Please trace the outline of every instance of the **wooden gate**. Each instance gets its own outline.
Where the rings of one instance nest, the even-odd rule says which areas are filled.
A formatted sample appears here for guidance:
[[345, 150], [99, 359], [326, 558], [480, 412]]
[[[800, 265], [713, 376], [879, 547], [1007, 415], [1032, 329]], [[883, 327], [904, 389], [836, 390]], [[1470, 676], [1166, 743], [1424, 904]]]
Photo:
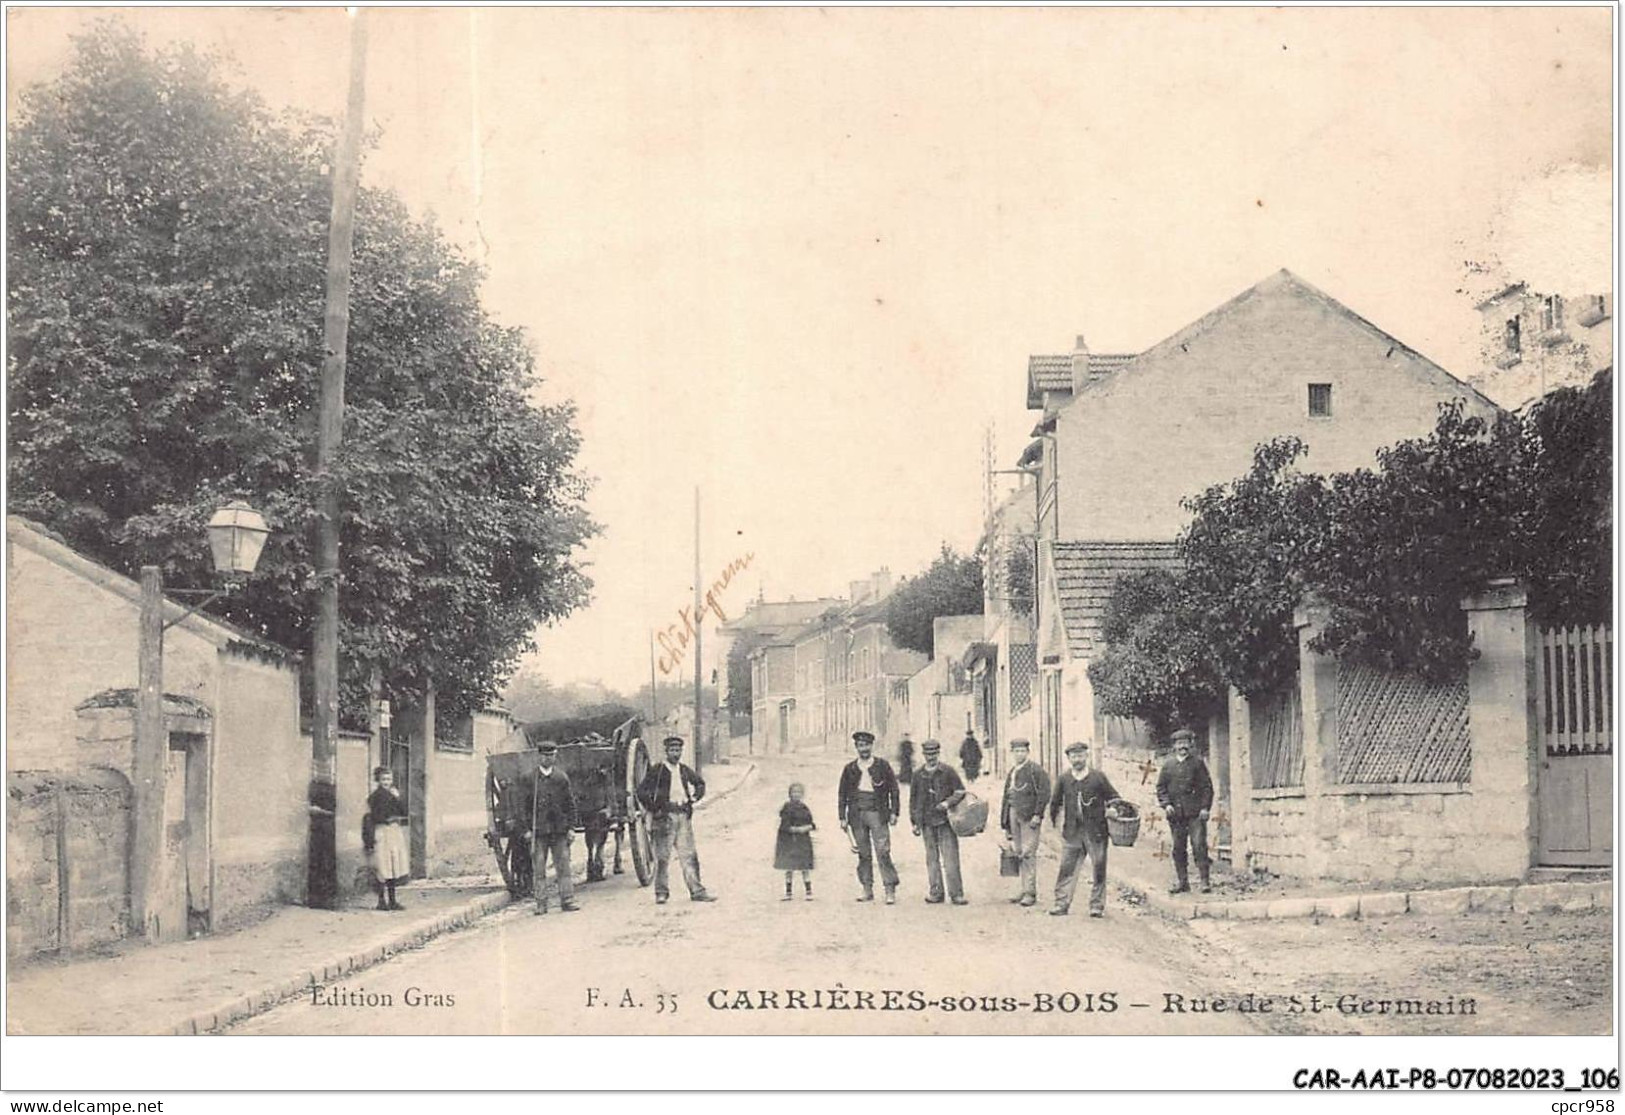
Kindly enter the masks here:
[[1551, 866], [1605, 866], [1611, 863], [1613, 786], [1612, 719], [1614, 706], [1611, 629], [1606, 626], [1541, 629], [1537, 637], [1535, 677], [1539, 758], [1539, 863]]

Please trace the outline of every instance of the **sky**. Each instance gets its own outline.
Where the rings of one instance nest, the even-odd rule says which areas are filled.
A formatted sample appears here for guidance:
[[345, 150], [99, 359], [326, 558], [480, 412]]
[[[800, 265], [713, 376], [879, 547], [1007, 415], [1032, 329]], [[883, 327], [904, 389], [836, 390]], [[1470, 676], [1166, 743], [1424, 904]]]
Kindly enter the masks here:
[[[529, 331], [544, 379], [538, 398], [576, 403], [601, 537], [584, 554], [596, 586], [593, 605], [541, 633], [529, 667], [559, 681], [595, 679], [628, 691], [649, 678], [649, 630], [672, 623], [692, 595], [695, 489], [702, 495], [701, 581], [753, 555], [718, 600], [730, 616], [752, 599], [831, 596], [884, 565], [900, 576], [920, 571], [943, 542], [968, 550], [981, 532], [983, 434], [992, 427], [999, 467], [1012, 467], [1037, 417], [1024, 409], [1027, 355], [1068, 351], [1080, 333], [1093, 351], [1140, 351], [1284, 266], [1463, 378], [1479, 370], [1477, 299], [1505, 278], [1555, 290], [1611, 290], [1612, 14], [1608, 8], [1426, 9], [381, 9], [370, 12], [366, 119], [381, 135], [361, 174], [365, 185], [393, 188], [489, 270], [485, 301], [497, 319]], [[278, 105], [338, 114], [344, 101], [349, 20], [340, 9], [144, 9], [119, 14], [157, 44], [183, 39], [227, 57], [232, 78]], [[23, 86], [55, 75], [92, 11], [9, 9], [7, 110]]]

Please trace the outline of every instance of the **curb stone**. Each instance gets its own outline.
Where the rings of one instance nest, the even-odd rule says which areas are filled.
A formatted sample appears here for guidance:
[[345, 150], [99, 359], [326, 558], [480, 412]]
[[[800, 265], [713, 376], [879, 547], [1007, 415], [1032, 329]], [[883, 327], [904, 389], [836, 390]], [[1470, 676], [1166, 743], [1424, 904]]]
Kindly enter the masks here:
[[508, 905], [512, 897], [505, 891], [476, 899], [457, 911], [427, 926], [406, 930], [385, 942], [366, 946], [355, 952], [310, 968], [306, 973], [232, 999], [223, 1004], [191, 1015], [168, 1030], [170, 1034], [209, 1034], [268, 1010], [302, 993], [311, 986], [364, 969], [452, 930], [462, 928]]
[[1211, 919], [1224, 920], [1281, 920], [1295, 918], [1370, 918], [1400, 916], [1410, 913], [1438, 916], [1465, 915], [1471, 912], [1581, 912], [1594, 909], [1612, 910], [1613, 883], [1565, 882], [1432, 889], [1301, 898], [1215, 900], [1202, 902], [1175, 901], [1143, 887], [1139, 881], [1118, 882], [1119, 891], [1129, 904], [1158, 911], [1177, 920]]

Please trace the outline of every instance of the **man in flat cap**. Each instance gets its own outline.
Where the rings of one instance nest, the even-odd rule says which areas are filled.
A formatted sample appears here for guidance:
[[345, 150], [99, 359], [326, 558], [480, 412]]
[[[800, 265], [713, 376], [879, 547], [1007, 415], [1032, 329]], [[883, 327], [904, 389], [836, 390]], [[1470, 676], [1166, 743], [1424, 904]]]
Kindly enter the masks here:
[[1052, 825], [1061, 822], [1062, 852], [1051, 915], [1067, 915], [1072, 901], [1082, 860], [1086, 857], [1092, 862], [1093, 876], [1089, 905], [1091, 917], [1103, 917], [1109, 842], [1106, 805], [1119, 796], [1103, 772], [1088, 769], [1088, 744], [1075, 741], [1065, 749], [1070, 768], [1062, 772], [1056, 782], [1049, 808]]
[[578, 816], [570, 779], [557, 765], [558, 744], [549, 740], [538, 743], [538, 767], [535, 773], [533, 805], [533, 885], [536, 915], [546, 914], [548, 908], [547, 865], [549, 858], [553, 861], [561, 911], [570, 912], [580, 909], [573, 899], [573, 884], [570, 847]]
[[1212, 781], [1204, 762], [1191, 753], [1195, 733], [1184, 728], [1173, 735], [1174, 755], [1161, 769], [1157, 785], [1158, 805], [1164, 809], [1171, 831], [1176, 881], [1169, 893], [1189, 892], [1187, 842], [1196, 859], [1202, 893], [1210, 892], [1210, 864], [1207, 846], [1207, 824], [1214, 795]]
[[865, 729], [853, 733], [853, 742], [857, 755], [841, 772], [838, 790], [838, 821], [851, 839], [858, 855], [857, 874], [863, 892], [857, 901], [870, 902], [874, 899], [874, 860], [878, 859], [887, 905], [895, 904], [898, 875], [891, 857], [890, 828], [900, 816], [900, 790], [897, 778], [886, 760], [873, 755], [875, 736]]
[[1020, 892], [1010, 901], [1031, 908], [1037, 901], [1037, 884], [1036, 863], [1043, 814], [1050, 797], [1050, 781], [1047, 773], [1037, 764], [1029, 761], [1030, 741], [1018, 737], [1009, 743], [1012, 766], [1005, 782], [1000, 814], [1000, 826], [1020, 863]]
[[715, 901], [702, 884], [692, 825], [693, 808], [704, 796], [705, 784], [696, 771], [680, 761], [686, 743], [681, 736], [669, 736], [664, 740], [665, 762], [650, 767], [637, 792], [638, 800], [650, 816], [650, 832], [656, 857], [655, 898], [657, 904], [665, 904], [669, 897], [668, 874], [669, 863], [675, 849], [691, 899], [698, 902]]
[[965, 788], [957, 772], [940, 761], [941, 744], [932, 738], [922, 743], [923, 766], [915, 772], [911, 785], [910, 808], [913, 833], [923, 838], [926, 854], [929, 889], [925, 902], [932, 904], [944, 903], [944, 886], [945, 876], [947, 894], [954, 905], [965, 905], [959, 859], [958, 838], [949, 821], [948, 811], [965, 796]]

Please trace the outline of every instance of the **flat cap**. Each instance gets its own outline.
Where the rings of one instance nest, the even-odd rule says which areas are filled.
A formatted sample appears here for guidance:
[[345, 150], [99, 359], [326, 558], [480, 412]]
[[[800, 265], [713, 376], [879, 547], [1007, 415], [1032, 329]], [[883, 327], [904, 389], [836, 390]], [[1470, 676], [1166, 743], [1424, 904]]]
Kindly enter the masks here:
[[1008, 745], [1010, 749], [1030, 750], [1031, 745], [1029, 740], [1022, 738], [1016, 738], [1009, 741]]
[[1065, 747], [1065, 754], [1071, 754], [1087, 752], [1089, 748], [1089, 744], [1082, 741], [1075, 741]]
[[666, 745], [676, 744], [680, 746], [686, 745], [686, 741], [680, 736], [673, 735], [664, 737], [663, 744]]
[[1187, 743], [1194, 741], [1196, 737], [1194, 732], [1188, 729], [1182, 729], [1173, 733], [1171, 739], [1176, 746], [1182, 742]]
[[541, 753], [546, 754], [556, 753], [558, 750], [558, 743], [552, 740], [543, 740], [536, 744], [536, 750]]
[[921, 744], [921, 749], [924, 754], [932, 754], [940, 752], [941, 748], [941, 744], [935, 739], [928, 739]]
[[866, 730], [858, 730], [851, 735], [854, 742], [863, 741], [872, 743], [876, 740], [874, 734]]

